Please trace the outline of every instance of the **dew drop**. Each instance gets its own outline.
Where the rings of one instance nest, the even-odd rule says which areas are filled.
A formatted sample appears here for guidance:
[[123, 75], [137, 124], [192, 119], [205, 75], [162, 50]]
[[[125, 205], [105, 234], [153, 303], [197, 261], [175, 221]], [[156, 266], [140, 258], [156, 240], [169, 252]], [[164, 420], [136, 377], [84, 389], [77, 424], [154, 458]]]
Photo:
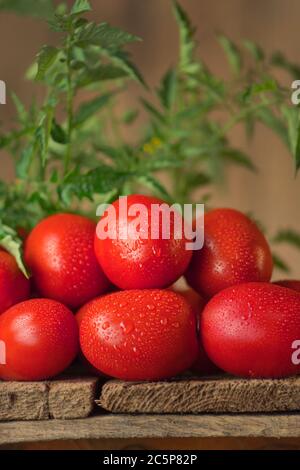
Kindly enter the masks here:
[[155, 306], [152, 304], [147, 304], [147, 309], [152, 311], [153, 309], [154, 311]]
[[102, 329], [105, 330], [106, 330], [110, 327], [110, 323], [107, 321], [105, 321], [102, 325]]
[[133, 323], [129, 320], [123, 320], [120, 324], [120, 326], [123, 330], [125, 334], [129, 334], [134, 328], [134, 327]]

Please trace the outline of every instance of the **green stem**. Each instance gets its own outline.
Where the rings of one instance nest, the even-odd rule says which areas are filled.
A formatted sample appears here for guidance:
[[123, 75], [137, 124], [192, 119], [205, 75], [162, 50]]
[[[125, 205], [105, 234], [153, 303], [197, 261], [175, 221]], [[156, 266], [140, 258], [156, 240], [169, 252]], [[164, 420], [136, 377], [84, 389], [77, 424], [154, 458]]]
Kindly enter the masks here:
[[72, 78], [71, 59], [72, 61], [72, 43], [73, 31], [71, 30], [67, 38], [66, 53], [67, 77], [67, 143], [65, 155], [64, 160], [64, 176], [68, 173], [70, 165], [72, 154], [72, 135], [73, 131], [74, 109], [73, 111], [74, 92]]

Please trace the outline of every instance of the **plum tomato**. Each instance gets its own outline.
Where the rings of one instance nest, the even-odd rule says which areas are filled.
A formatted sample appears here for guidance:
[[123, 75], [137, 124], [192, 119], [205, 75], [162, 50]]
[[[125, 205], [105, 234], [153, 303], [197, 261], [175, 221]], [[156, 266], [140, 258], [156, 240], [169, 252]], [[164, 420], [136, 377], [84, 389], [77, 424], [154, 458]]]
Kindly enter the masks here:
[[29, 298], [30, 290], [30, 282], [19, 269], [16, 262], [14, 257], [10, 254], [5, 251], [0, 251], [0, 314], [15, 304], [25, 300]]

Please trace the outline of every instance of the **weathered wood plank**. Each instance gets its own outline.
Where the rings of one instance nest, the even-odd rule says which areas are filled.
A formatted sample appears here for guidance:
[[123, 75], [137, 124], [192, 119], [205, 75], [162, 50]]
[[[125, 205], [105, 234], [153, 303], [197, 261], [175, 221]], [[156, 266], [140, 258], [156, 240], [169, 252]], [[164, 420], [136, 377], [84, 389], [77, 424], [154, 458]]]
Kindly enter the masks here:
[[117, 413], [226, 413], [292, 411], [300, 410], [300, 377], [277, 380], [242, 379], [220, 376], [219, 377], [201, 378], [186, 380], [186, 379], [163, 382], [144, 383], [126, 382], [115, 380], [108, 381], [103, 387], [100, 398], [97, 403], [108, 411]]
[[96, 386], [97, 388], [98, 378], [86, 378], [82, 379], [78, 378], [79, 379], [61, 380], [57, 380], [49, 383], [49, 410], [50, 418], [61, 419], [70, 419], [85, 418], [91, 414], [95, 406]]
[[84, 419], [72, 420], [59, 420], [14, 422], [0, 423], [0, 445], [22, 442], [33, 442], [53, 440], [84, 439], [119, 438], [158, 438], [187, 437], [271, 437], [277, 438], [284, 437], [300, 437], [300, 414], [252, 415], [223, 415], [188, 415], [184, 416], [174, 415], [140, 415], [136, 416], [128, 415], [108, 415], [95, 416]]
[[47, 383], [31, 382], [27, 382], [26, 384], [19, 382], [0, 382], [0, 421], [7, 420], [5, 421], [16, 420], [42, 420], [47, 419], [49, 415], [48, 402], [48, 387]]
[[69, 379], [66, 378], [49, 382], [0, 382], [0, 421], [23, 420], [43, 420], [52, 418], [61, 419], [65, 419], [84, 418], [90, 415], [94, 408], [98, 378], [84, 377], [85, 378]]

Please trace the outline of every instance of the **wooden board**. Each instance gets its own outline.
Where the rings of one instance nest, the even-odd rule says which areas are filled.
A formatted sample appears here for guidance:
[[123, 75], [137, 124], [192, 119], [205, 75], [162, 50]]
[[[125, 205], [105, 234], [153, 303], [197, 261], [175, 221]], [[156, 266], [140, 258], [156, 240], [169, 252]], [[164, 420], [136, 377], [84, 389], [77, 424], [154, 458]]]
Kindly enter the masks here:
[[0, 421], [25, 420], [64, 419], [84, 418], [90, 415], [94, 409], [98, 378], [86, 378], [66, 379], [57, 380], [46, 382], [0, 382]]
[[239, 414], [231, 415], [210, 415], [188, 415], [184, 416], [176, 415], [119, 415], [107, 414], [99, 416], [93, 416], [85, 419], [71, 420], [56, 420], [12, 422], [0, 423], [0, 445], [23, 442], [36, 442], [56, 440], [81, 439], [148, 438], [188, 438], [245, 437], [262, 437], [275, 438], [300, 437], [300, 414], [252, 415]]
[[108, 381], [103, 387], [100, 398], [97, 402], [105, 410], [115, 413], [194, 413], [226, 413], [292, 411], [300, 410], [300, 377], [277, 380], [242, 379], [220, 376], [205, 378], [185, 379], [161, 382], [126, 382], [115, 380]]

